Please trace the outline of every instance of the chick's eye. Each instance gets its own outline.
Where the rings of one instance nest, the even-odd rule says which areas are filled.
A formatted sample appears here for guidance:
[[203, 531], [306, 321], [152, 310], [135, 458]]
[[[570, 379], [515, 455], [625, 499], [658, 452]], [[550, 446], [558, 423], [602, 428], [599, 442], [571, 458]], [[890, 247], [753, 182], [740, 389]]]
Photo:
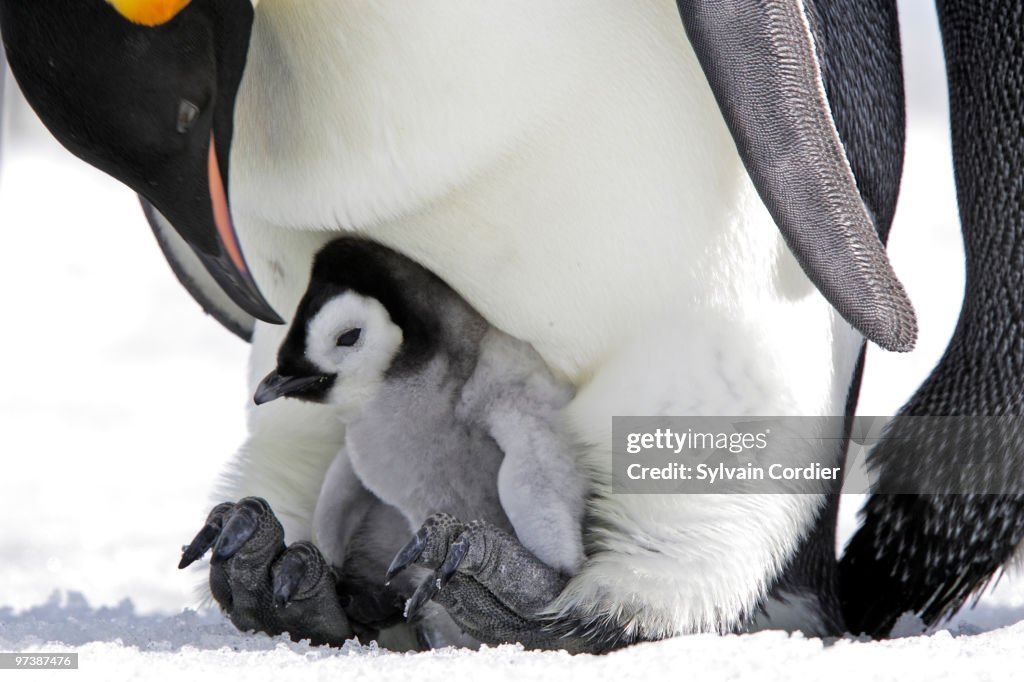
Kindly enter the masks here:
[[198, 117], [200, 110], [197, 105], [186, 99], [180, 100], [177, 118], [177, 131], [182, 134], [188, 133], [192, 125]]
[[353, 346], [359, 339], [361, 335], [361, 328], [354, 328], [340, 335], [337, 340], [336, 345], [340, 347], [345, 346]]

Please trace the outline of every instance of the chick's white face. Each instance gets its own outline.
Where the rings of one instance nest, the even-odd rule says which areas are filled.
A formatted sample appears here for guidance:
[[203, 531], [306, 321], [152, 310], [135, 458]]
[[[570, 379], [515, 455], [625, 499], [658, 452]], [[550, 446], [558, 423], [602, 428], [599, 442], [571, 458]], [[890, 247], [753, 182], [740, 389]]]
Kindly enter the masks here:
[[341, 407], [344, 415], [355, 415], [376, 393], [403, 340], [402, 330], [392, 320], [386, 309], [379, 301], [351, 292], [346, 292], [327, 302], [310, 320], [307, 327], [305, 354], [307, 359], [326, 374], [335, 374], [336, 378], [327, 398], [328, 403]]

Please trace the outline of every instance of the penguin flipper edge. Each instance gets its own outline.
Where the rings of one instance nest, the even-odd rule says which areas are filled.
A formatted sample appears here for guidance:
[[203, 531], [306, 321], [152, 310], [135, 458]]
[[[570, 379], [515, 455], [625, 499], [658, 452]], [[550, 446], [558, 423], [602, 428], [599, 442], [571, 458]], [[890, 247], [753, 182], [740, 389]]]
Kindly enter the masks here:
[[917, 324], [913, 308], [887, 257], [872, 218], [861, 197], [828, 103], [809, 17], [801, 0], [676, 0], [683, 23], [749, 175], [795, 257], [811, 281], [848, 322], [883, 349], [908, 352], [916, 342]]

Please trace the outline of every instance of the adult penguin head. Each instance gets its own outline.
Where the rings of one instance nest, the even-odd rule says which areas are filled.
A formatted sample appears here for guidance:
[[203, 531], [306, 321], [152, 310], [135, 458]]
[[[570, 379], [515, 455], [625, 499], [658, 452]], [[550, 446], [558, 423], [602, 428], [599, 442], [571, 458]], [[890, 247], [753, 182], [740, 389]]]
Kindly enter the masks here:
[[235, 100], [245, 66], [254, 15], [254, 0], [5, 0], [0, 3], [0, 25], [11, 68], [25, 96], [50, 131], [69, 151], [128, 185], [160, 211], [196, 253], [209, 272], [239, 306], [260, 320], [282, 322], [255, 285], [235, 234], [228, 202], [229, 152], [232, 139]]

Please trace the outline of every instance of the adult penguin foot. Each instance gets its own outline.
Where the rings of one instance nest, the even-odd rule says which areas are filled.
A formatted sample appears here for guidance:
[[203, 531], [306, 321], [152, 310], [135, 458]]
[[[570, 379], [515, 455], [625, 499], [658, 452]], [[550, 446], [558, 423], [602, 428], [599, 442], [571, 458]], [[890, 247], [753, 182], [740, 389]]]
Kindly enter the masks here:
[[570, 578], [541, 562], [514, 537], [490, 524], [477, 521], [464, 523], [450, 514], [438, 513], [428, 518], [410, 541], [396, 556], [387, 573], [387, 581], [413, 565], [434, 571], [418, 587], [406, 605], [406, 617], [412, 621], [429, 600], [440, 604], [465, 633], [486, 644], [519, 643], [528, 648], [553, 650], [563, 649], [573, 653], [602, 653], [633, 643], [624, 630], [609, 623], [575, 618], [570, 615], [550, 615], [546, 609], [562, 592]]
[[340, 646], [355, 633], [340, 603], [335, 575], [317, 548], [309, 542], [297, 542], [286, 548], [283, 529], [266, 500], [248, 496], [236, 503], [227, 502], [217, 505], [210, 513], [204, 526], [189, 545], [184, 548], [179, 568], [185, 568], [211, 549], [210, 585], [213, 596], [235, 626], [244, 631], [252, 630], [274, 635], [287, 632], [294, 641], [309, 639], [312, 644]]

